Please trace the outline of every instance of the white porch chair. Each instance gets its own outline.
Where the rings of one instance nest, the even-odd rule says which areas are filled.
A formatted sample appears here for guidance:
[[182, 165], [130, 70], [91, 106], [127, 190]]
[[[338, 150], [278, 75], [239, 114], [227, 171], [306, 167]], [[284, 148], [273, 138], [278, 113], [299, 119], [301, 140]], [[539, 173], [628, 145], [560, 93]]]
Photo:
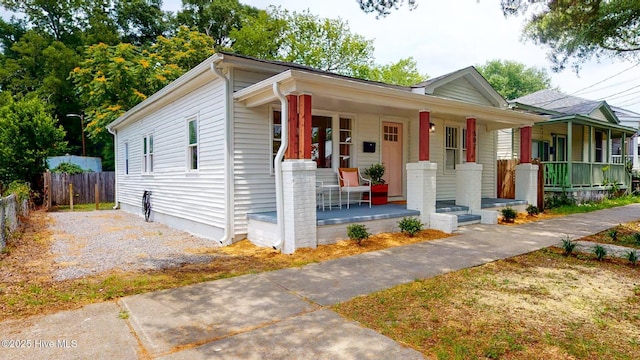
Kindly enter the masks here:
[[[371, 180], [362, 177], [358, 168], [339, 168], [338, 173], [340, 189], [339, 196], [340, 207], [342, 207], [342, 193], [347, 192], [347, 209], [349, 209], [351, 193], [360, 193], [359, 205], [363, 202], [368, 202], [371, 209]], [[361, 195], [368, 192], [368, 200], [363, 200]]]

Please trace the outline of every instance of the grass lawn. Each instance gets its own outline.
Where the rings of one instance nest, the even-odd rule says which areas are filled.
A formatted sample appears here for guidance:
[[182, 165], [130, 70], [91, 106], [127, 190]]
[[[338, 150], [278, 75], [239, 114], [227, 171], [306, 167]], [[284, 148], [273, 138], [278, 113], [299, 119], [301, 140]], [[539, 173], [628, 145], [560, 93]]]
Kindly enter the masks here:
[[601, 243], [610, 244], [640, 249], [640, 220], [635, 222], [621, 224], [611, 229], [592, 235], [586, 237], [581, 240], [591, 241]]
[[[95, 202], [90, 204], [74, 204], [74, 208], [73, 211], [96, 211]], [[112, 210], [116, 203], [110, 202], [100, 202], [98, 210]], [[50, 211], [60, 211], [62, 212], [71, 211], [71, 210], [69, 205], [59, 205], [53, 207]]]
[[577, 213], [583, 213], [612, 208], [620, 206], [629, 205], [635, 203], [640, 203], [640, 196], [622, 196], [622, 197], [606, 199], [600, 202], [586, 203], [578, 205], [566, 205], [555, 208], [545, 210], [546, 213], [558, 215], [567, 215]]
[[334, 306], [334, 310], [345, 316], [413, 348], [428, 356], [439, 359], [480, 359], [484, 358], [525, 359], [637, 359], [640, 350], [640, 267], [633, 267], [622, 261], [607, 260], [599, 263], [590, 256], [564, 257], [560, 249], [551, 248], [469, 269], [459, 271], [389, 289]]

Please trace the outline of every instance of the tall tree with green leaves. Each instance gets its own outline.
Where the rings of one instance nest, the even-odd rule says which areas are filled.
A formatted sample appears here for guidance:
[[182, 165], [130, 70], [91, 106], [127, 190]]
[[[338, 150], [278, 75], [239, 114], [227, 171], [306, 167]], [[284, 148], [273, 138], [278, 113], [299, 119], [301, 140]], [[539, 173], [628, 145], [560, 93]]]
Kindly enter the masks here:
[[65, 131], [50, 114], [44, 102], [35, 96], [29, 96], [17, 101], [3, 92], [2, 100], [0, 106], [0, 182], [6, 185], [15, 180], [28, 181], [34, 183], [42, 172], [46, 169], [45, 163], [46, 157], [64, 154], [66, 150]]
[[487, 80], [495, 90], [508, 100], [512, 100], [520, 97], [543, 89], [547, 89], [551, 87], [551, 79], [546, 71], [542, 68], [528, 67], [524, 64], [518, 62], [505, 60], [491, 60], [482, 65], [477, 65], [476, 68]]
[[365, 66], [359, 69], [354, 77], [402, 86], [410, 86], [419, 83], [428, 79], [428, 75], [420, 73], [417, 67], [417, 63], [413, 57], [409, 57], [386, 65], [381, 65]]

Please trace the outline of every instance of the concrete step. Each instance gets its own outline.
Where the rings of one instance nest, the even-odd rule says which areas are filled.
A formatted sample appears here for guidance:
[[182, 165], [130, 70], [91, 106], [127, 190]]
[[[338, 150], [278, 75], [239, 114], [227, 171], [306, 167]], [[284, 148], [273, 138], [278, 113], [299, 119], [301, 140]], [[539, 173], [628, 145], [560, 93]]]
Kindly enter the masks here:
[[458, 226], [461, 226], [475, 224], [480, 223], [481, 219], [481, 215], [463, 214], [459, 214], [458, 216], [457, 214], [458, 222]]
[[444, 213], [453, 215], [464, 214], [468, 214], [469, 210], [470, 209], [466, 206], [456, 205], [451, 205], [449, 206], [436, 208], [436, 213]]

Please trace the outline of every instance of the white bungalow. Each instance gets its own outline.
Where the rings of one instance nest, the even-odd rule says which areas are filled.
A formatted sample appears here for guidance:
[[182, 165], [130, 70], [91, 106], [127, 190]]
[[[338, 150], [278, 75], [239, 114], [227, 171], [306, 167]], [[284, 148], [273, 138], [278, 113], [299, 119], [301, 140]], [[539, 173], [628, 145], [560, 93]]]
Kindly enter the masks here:
[[[151, 191], [152, 219], [227, 244], [246, 237], [258, 244], [277, 248], [289, 253], [300, 247], [310, 247], [346, 238], [346, 223], [363, 222], [374, 232], [394, 230], [399, 216], [417, 215], [428, 227], [454, 231], [458, 225], [457, 219], [496, 222], [496, 212], [482, 209], [496, 205], [496, 190], [496, 172], [497, 130], [524, 127], [522, 144], [531, 149], [530, 127], [543, 117], [510, 110], [507, 103], [472, 66], [409, 88], [351, 78], [294, 64], [262, 60], [225, 53], [217, 53], [110, 124], [107, 129], [114, 134], [116, 146], [116, 201], [122, 210], [141, 214], [141, 199], [145, 190]], [[380, 206], [318, 209], [317, 195], [333, 188], [334, 196], [325, 199], [335, 205], [336, 170], [341, 167], [365, 168], [380, 161], [386, 165], [390, 199], [407, 203]], [[535, 203], [537, 167], [526, 162], [524, 158], [517, 174], [517, 204]]]

